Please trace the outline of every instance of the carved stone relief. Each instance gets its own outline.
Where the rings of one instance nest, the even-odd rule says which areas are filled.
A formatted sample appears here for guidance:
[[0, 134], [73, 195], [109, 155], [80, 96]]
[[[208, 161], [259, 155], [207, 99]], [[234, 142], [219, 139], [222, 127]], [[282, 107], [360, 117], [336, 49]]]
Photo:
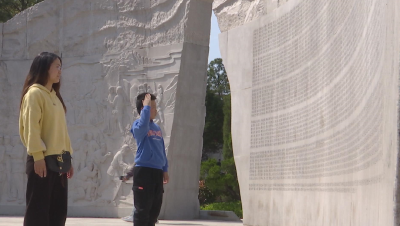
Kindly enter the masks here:
[[[176, 88], [178, 76], [178, 68], [174, 65], [180, 62], [179, 44], [171, 52], [166, 54], [162, 50], [162, 55], [154, 54], [150, 57], [142, 50], [125, 51], [119, 55], [106, 55], [102, 61], [104, 75], [99, 75], [98, 80], [103, 86], [97, 86], [85, 94], [78, 92], [71, 97], [77, 101], [71, 103], [69, 111], [74, 112], [70, 117], [70, 127], [73, 142], [74, 154], [74, 165], [77, 177], [72, 179], [70, 185], [72, 205], [93, 205], [98, 206], [107, 205], [118, 206], [131, 192], [119, 179], [133, 163], [137, 147], [136, 142], [130, 131], [132, 124], [139, 116], [136, 107], [136, 96], [143, 92], [149, 92], [156, 96], [158, 114], [155, 121], [162, 129], [164, 136], [168, 138], [171, 132], [173, 119]], [[166, 148], [169, 144], [167, 138]], [[73, 139], [78, 133], [77, 139]], [[165, 72], [165, 68], [170, 68]]]
[[[186, 78], [200, 74], [205, 76], [209, 34], [209, 23], [200, 26], [193, 23], [195, 15], [203, 15], [208, 20], [211, 15], [211, 2], [203, 0], [122, 1], [104, 0], [99, 1], [79, 0], [69, 1], [43, 1], [0, 26], [0, 123], [0, 202], [0, 214], [10, 205], [19, 205], [22, 212], [26, 180], [25, 172], [26, 150], [15, 138], [18, 134], [18, 120], [21, 89], [33, 58], [42, 51], [54, 52], [62, 57], [63, 64], [61, 93], [67, 108], [66, 117], [73, 150], [73, 165], [75, 169], [75, 177], [69, 180], [69, 206], [89, 207], [95, 212], [96, 207], [125, 208], [131, 209], [133, 202], [131, 185], [123, 183], [118, 178], [133, 164], [137, 149], [135, 140], [130, 131], [132, 123], [139, 117], [136, 107], [136, 96], [143, 92], [149, 92], [157, 96], [158, 117], [154, 120], [161, 126], [166, 145], [168, 149], [174, 122], [176, 96], [181, 65], [181, 56], [187, 42], [188, 62], [192, 62], [195, 54], [188, 52], [203, 53], [195, 61], [200, 67], [187, 74]], [[195, 11], [198, 7], [210, 10], [207, 15]], [[202, 105], [203, 96], [194, 99]], [[201, 147], [195, 146], [193, 152], [201, 152]], [[184, 208], [196, 215], [195, 208]], [[117, 162], [127, 164], [122, 168], [118, 168]], [[200, 122], [196, 126], [196, 131], [202, 129]], [[199, 88], [204, 79], [199, 76]], [[189, 206], [197, 206], [198, 202], [191, 202]], [[193, 161], [197, 161], [197, 154], [193, 154]], [[194, 171], [193, 183], [197, 181]], [[191, 191], [192, 198], [197, 199]], [[192, 190], [198, 187], [189, 186]], [[189, 11], [196, 14], [189, 15]]]

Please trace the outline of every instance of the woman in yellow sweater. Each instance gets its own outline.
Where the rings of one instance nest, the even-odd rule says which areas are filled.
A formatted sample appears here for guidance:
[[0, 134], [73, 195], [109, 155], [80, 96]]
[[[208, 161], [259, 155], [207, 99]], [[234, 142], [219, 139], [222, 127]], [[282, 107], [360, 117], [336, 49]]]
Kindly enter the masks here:
[[[73, 167], [69, 168], [63, 173], [60, 166], [60, 171], [54, 169], [53, 165], [70, 163], [70, 158], [63, 161], [62, 157], [72, 154], [72, 150], [65, 117], [66, 108], [60, 93], [60, 83], [62, 62], [60, 57], [52, 53], [43, 52], [36, 56], [32, 64], [23, 88], [20, 108], [19, 129], [22, 142], [27, 149], [28, 154], [26, 166], [26, 171], [28, 178], [26, 196], [26, 211], [24, 219], [24, 226], [64, 226], [66, 221], [67, 211], [68, 187], [67, 178], [72, 178], [73, 174]], [[50, 161], [52, 156], [56, 156], [54, 161]]]

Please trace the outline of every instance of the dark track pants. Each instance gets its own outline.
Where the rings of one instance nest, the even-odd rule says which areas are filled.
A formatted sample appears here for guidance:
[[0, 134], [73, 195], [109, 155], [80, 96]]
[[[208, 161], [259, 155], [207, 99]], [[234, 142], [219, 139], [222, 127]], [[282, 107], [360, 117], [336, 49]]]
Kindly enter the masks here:
[[134, 215], [134, 226], [154, 226], [156, 222], [161, 209], [163, 194], [163, 172], [162, 170], [144, 167], [135, 167], [134, 170], [133, 190], [134, 194], [134, 205], [136, 209]]

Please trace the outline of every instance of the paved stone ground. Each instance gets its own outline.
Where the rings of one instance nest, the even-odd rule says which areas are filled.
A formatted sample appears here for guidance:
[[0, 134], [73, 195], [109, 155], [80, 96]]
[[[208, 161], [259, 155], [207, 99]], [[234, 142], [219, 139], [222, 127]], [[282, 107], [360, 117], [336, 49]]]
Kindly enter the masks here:
[[[132, 223], [125, 222], [119, 219], [101, 218], [68, 218], [67, 221], [66, 226], [83, 226], [81, 225], [88, 226], [125, 226], [132, 225]], [[243, 224], [239, 222], [214, 221], [197, 220], [189, 221], [178, 221], [160, 220], [160, 222], [155, 225], [162, 226], [220, 226], [243, 226]], [[10, 217], [0, 216], [0, 226], [21, 226], [23, 222], [23, 217]]]

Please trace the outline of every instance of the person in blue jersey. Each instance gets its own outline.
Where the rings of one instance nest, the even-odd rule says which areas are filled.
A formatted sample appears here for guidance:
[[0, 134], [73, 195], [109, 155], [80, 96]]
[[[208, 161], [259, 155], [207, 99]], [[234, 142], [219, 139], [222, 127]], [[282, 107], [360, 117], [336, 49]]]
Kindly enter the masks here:
[[133, 182], [134, 204], [135, 209], [134, 216], [134, 226], [154, 226], [156, 222], [161, 209], [163, 194], [164, 190], [162, 185], [169, 182], [168, 167], [168, 162], [165, 150], [165, 145], [160, 127], [153, 121], [157, 114], [156, 97], [148, 93], [142, 93], [137, 96], [136, 108], [141, 117], [135, 121], [132, 126], [131, 131], [137, 143], [137, 151], [135, 159], [135, 167], [122, 179], [125, 181], [132, 177], [134, 178]]

